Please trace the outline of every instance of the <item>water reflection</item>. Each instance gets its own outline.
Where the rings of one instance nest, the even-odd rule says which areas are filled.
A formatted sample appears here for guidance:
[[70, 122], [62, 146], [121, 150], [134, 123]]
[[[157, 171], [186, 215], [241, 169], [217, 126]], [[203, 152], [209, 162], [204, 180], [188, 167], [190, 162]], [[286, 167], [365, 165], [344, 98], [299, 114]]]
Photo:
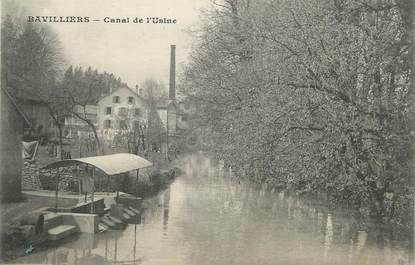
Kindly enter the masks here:
[[163, 197], [163, 234], [164, 238], [167, 238], [168, 225], [169, 217], [169, 213], [170, 195], [170, 188], [169, 188], [164, 192]]
[[269, 191], [263, 187], [257, 187], [251, 184], [230, 180], [223, 171], [208, 170], [203, 167], [210, 167], [210, 163], [203, 160], [188, 161], [185, 167], [189, 175], [180, 177], [163, 193], [149, 201], [144, 212], [135, 224], [131, 224], [123, 231], [113, 231], [89, 236], [85, 234], [60, 243], [57, 247], [35, 253], [14, 262], [18, 263], [63, 264], [234, 264], [253, 264], [356, 265], [360, 264], [393, 265], [412, 264], [411, 253], [406, 245], [409, 239], [394, 240], [388, 230], [375, 224], [369, 225], [344, 213], [329, 210], [320, 202], [311, 202], [288, 196], [282, 192]]

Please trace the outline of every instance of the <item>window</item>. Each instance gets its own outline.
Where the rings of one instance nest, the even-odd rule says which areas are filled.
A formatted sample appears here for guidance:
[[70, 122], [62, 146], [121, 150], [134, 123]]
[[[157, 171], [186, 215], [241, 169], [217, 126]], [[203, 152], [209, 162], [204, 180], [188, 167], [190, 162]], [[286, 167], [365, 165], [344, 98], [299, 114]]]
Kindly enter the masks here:
[[113, 103], [119, 103], [120, 101], [120, 97], [118, 96], [114, 96], [113, 99]]
[[111, 128], [111, 120], [104, 120], [104, 128], [106, 129]]
[[191, 107], [190, 106], [188, 102], [187, 101], [184, 105], [184, 109], [187, 110]]
[[126, 116], [127, 114], [127, 108], [123, 107], [121, 107], [120, 109], [119, 107], [118, 114], [119, 115], [121, 115]]
[[184, 122], [186, 122], [188, 120], [187, 116], [182, 116], [181, 120]]
[[140, 108], [136, 108], [135, 111], [135, 116], [137, 117], [141, 116], [141, 109]]
[[134, 102], [134, 98], [132, 97], [128, 97], [128, 102], [129, 104], [133, 104]]
[[107, 115], [112, 113], [112, 107], [106, 107], [105, 110], [105, 112]]

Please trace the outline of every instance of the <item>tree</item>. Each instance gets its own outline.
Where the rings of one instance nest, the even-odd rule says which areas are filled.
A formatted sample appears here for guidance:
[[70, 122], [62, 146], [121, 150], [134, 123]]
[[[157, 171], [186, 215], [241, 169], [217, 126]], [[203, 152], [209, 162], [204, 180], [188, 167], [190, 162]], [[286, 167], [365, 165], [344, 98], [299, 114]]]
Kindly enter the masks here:
[[158, 80], [153, 77], [149, 77], [144, 80], [144, 81], [142, 85], [143, 91], [143, 95], [142, 95], [146, 100], [152, 102], [149, 104], [153, 104], [161, 101], [162, 100], [167, 99], [167, 91], [164, 83], [163, 82]]
[[160, 105], [165, 104], [167, 97], [167, 91], [164, 84], [152, 77], [148, 77], [150, 78], [146, 78], [142, 85], [143, 89], [143, 97], [147, 103], [149, 110], [148, 116], [146, 136], [147, 142], [150, 146], [157, 146], [158, 149], [161, 149], [162, 142], [165, 137], [163, 124], [161, 119], [157, 110]]
[[400, 5], [396, 5], [393, 1], [322, 1], [318, 2], [274, 0], [269, 1], [228, 0], [216, 5], [205, 15], [205, 20], [196, 36], [198, 44], [192, 53], [191, 60], [183, 79], [185, 92], [198, 108], [194, 118], [204, 133], [208, 149], [235, 169], [238, 175], [300, 193], [326, 194], [335, 202], [348, 203], [360, 209], [370, 208], [370, 213], [410, 227], [412, 190], [408, 186], [413, 175], [411, 147], [413, 143], [413, 84], [411, 80], [412, 71], [409, 59], [408, 26]]
[[26, 24], [23, 28], [22, 32], [18, 32], [18, 27], [14, 23], [9, 15], [6, 15], [6, 19], [2, 25], [2, 34], [4, 34], [2, 40], [2, 63], [4, 63], [2, 70], [2, 75], [6, 77], [9, 86], [14, 88], [13, 94], [18, 98], [34, 100], [42, 103], [46, 106], [53, 121], [59, 130], [59, 142], [62, 151], [62, 136], [63, 118], [66, 114], [62, 107], [64, 103], [57, 90], [57, 81], [60, 77], [61, 69], [64, 60], [61, 51], [60, 43], [55, 34], [46, 27], [37, 27], [31, 24]]
[[11, 72], [16, 72], [14, 68], [13, 59], [17, 57], [16, 50], [18, 39], [18, 31], [17, 27], [13, 22], [12, 17], [7, 13], [6, 16], [2, 22], [1, 32], [2, 38], [1, 37], [2, 57], [2, 73]]
[[[88, 105], [93, 104], [94, 100], [97, 96], [96, 94], [100, 87], [101, 83], [96, 71], [94, 71], [89, 67], [85, 73], [85, 75], [81, 67], [74, 68], [71, 65], [65, 72], [61, 85], [61, 92], [68, 101], [67, 108], [68, 113], [78, 118], [86, 123], [92, 130], [99, 152], [103, 154], [104, 152], [98, 135], [96, 126], [87, 114], [86, 109]], [[83, 113], [79, 113], [79, 109], [83, 109]]]
[[[114, 74], [105, 72], [101, 73], [89, 67], [85, 70], [80, 67], [76, 67], [70, 66], [65, 72], [60, 85], [60, 93], [66, 98], [67, 102], [66, 108], [67, 112], [81, 120], [87, 124], [93, 133], [99, 152], [103, 154], [104, 150], [98, 134], [97, 129], [94, 123], [90, 118], [86, 110], [88, 105], [95, 105], [101, 96], [109, 92], [111, 87], [117, 87], [125, 85], [120, 78], [116, 78]], [[81, 108], [82, 112], [78, 112]]]

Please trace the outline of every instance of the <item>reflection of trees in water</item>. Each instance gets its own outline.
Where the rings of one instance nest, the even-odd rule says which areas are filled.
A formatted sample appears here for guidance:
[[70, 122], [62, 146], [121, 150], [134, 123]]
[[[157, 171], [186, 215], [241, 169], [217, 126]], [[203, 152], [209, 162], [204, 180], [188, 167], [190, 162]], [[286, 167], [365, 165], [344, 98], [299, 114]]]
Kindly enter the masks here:
[[163, 234], [166, 238], [167, 237], [168, 225], [169, 216], [170, 198], [170, 194], [171, 192], [169, 187], [163, 194]]
[[324, 255], [322, 255], [326, 258], [332, 244], [333, 238], [333, 226], [332, 215], [330, 214], [327, 215], [326, 228], [324, 242]]
[[[408, 265], [408, 255], [405, 249], [400, 252], [396, 250], [391, 233], [377, 225], [369, 225], [363, 220], [328, 208], [321, 202], [310, 203], [295, 196], [286, 196], [286, 193], [275, 192], [244, 182], [239, 183], [227, 177], [222, 178], [212, 173], [210, 176], [203, 174], [178, 178], [173, 186], [155, 198], [153, 203], [149, 203], [143, 215], [152, 225], [157, 221], [155, 235], [169, 236], [169, 239], [158, 243], [162, 244], [171, 240], [176, 240], [183, 246], [172, 246], [179, 248], [188, 264], [212, 264], [216, 263], [227, 264], [249, 264], [257, 255], [259, 263], [269, 264], [283, 259], [296, 265], [295, 261], [307, 260], [308, 264], [366, 264], [389, 265], [399, 264], [399, 259], [405, 260]], [[92, 248], [92, 255], [101, 254], [104, 261], [114, 264], [123, 263], [133, 264], [132, 260], [140, 263], [140, 254], [135, 251], [137, 243], [132, 240], [130, 234], [117, 233], [122, 239], [103, 234], [99, 236], [100, 243], [98, 249]], [[123, 245], [131, 246], [131, 253], [125, 256], [126, 251], [120, 247], [123, 240]], [[73, 254], [75, 250], [70, 250], [68, 257], [69, 264], [74, 264]], [[155, 227], [143, 224], [141, 229], [153, 229]], [[78, 256], [82, 258], [82, 252], [78, 246]], [[198, 165], [196, 158], [192, 167]], [[135, 240], [138, 230], [134, 229]], [[125, 244], [125, 240], [131, 240], [131, 243]], [[202, 167], [209, 163], [200, 163]], [[86, 249], [85, 256], [89, 255]]]
[[[198, 195], [189, 194], [186, 203], [193, 206], [192, 221], [185, 233], [190, 245], [194, 248], [196, 254], [190, 259], [195, 263], [200, 260], [203, 264], [209, 261], [209, 256], [204, 261], [198, 252], [208, 248], [215, 256], [228, 255], [224, 260], [233, 261], [240, 259], [244, 252], [238, 257], [236, 249], [240, 250], [251, 251], [258, 241], [264, 240], [267, 244], [261, 247], [272, 246], [278, 248], [273, 243], [282, 239], [271, 238], [273, 233], [278, 233], [278, 237], [284, 238], [287, 248], [295, 246], [297, 252], [302, 256], [300, 249], [309, 248], [313, 250], [311, 255], [321, 262], [324, 255], [328, 264], [379, 264], [388, 265], [399, 264], [399, 255], [396, 249], [392, 249], [390, 242], [391, 236], [382, 232], [382, 236], [374, 236], [380, 233], [365, 224], [365, 220], [355, 217], [353, 212], [342, 210], [338, 211], [330, 209], [325, 201], [304, 199], [281, 192], [274, 192], [247, 182], [239, 182], [232, 179], [232, 175], [226, 174], [224, 169], [219, 169], [216, 173], [204, 174], [200, 172], [207, 163], [199, 163], [196, 158], [186, 164], [186, 172], [190, 174], [192, 191]], [[211, 218], [218, 218], [220, 225], [214, 227], [204, 228], [202, 224], [209, 220], [215, 223]], [[214, 245], [219, 238], [225, 247]], [[219, 210], [219, 216], [215, 215], [213, 208]], [[410, 260], [407, 256], [403, 260]], [[391, 254], [385, 258], [386, 253]], [[407, 253], [404, 248], [402, 253]]]
[[[280, 202], [276, 203], [275, 201], [272, 207], [273, 217], [282, 220], [281, 214], [274, 214], [277, 212], [285, 212], [287, 215], [287, 225], [290, 230], [298, 230], [319, 235], [320, 241], [324, 249], [323, 253], [331, 263], [334, 260], [339, 263], [343, 262], [342, 257], [350, 264], [358, 264], [363, 263], [372, 264], [409, 264], [408, 262], [413, 261], [413, 252], [408, 251], [408, 239], [404, 237], [400, 237], [395, 234], [390, 226], [361, 218], [353, 212], [349, 212], [345, 210], [339, 210], [331, 211], [322, 203], [314, 202], [316, 206], [302, 199], [296, 199], [293, 197], [275, 196], [274, 199]], [[346, 251], [342, 251], [343, 246], [348, 246]]]
[[[120, 247], [119, 246], [120, 240], [126, 240], [123, 236], [123, 234], [113, 230], [103, 234], [83, 234], [70, 240], [65, 239], [60, 242], [54, 242], [55, 247], [34, 254], [26, 257], [29, 263], [48, 264], [72, 264], [80, 265], [93, 264], [97, 265], [114, 264], [139, 264], [143, 261], [142, 257], [136, 257], [137, 238], [136, 229], [130, 245], [131, 247], [130, 251], [126, 251], [126, 249], [122, 249], [123, 253], [127, 253], [127, 255], [123, 254], [123, 258], [119, 256]], [[123, 246], [125, 246], [125, 242], [123, 242]]]

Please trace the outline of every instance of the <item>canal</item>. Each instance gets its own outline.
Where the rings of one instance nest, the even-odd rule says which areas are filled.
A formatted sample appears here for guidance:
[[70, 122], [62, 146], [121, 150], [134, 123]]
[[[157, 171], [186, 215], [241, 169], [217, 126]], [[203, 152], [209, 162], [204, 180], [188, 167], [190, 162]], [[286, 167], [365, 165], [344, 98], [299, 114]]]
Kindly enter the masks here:
[[84, 235], [68, 239], [56, 245], [13, 261], [15, 263], [58, 264], [182, 264], [186, 265], [243, 264], [255, 264], [310, 265], [317, 264], [344, 265], [372, 264], [379, 265], [404, 265], [413, 262], [412, 252], [408, 250], [406, 239], [397, 238], [386, 229], [369, 223], [357, 220], [343, 211], [331, 211], [322, 204], [314, 203], [286, 196], [282, 193], [261, 189], [253, 185], [223, 177], [223, 172], [212, 169], [207, 161], [194, 161], [186, 166], [186, 174], [177, 178], [168, 188], [157, 196], [143, 202], [144, 209], [139, 224], [130, 224], [124, 231], [110, 231], [92, 236]]

